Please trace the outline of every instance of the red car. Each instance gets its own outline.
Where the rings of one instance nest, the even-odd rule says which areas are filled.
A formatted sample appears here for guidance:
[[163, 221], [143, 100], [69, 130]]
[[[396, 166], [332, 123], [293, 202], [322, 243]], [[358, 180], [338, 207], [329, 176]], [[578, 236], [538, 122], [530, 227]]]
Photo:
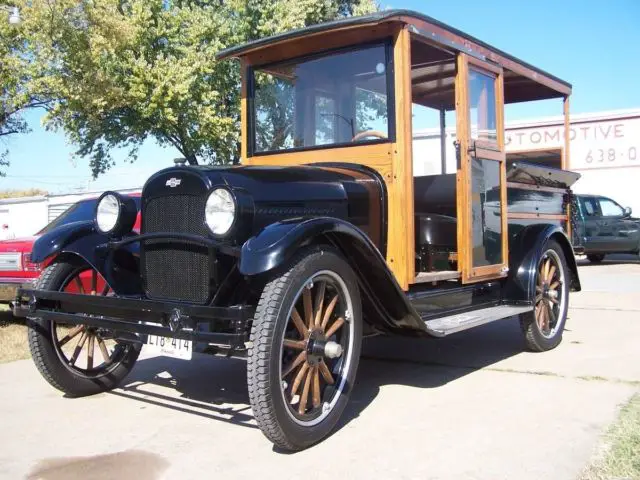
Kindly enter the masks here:
[[[92, 198], [79, 201], [70, 207], [45, 227], [33, 236], [22, 238], [0, 241], [0, 303], [8, 303], [14, 300], [18, 288], [37, 279], [45, 265], [31, 262], [30, 256], [34, 242], [42, 235], [62, 225], [74, 222], [92, 220], [94, 217], [97, 198]], [[129, 195], [134, 198], [139, 208], [140, 193]], [[139, 214], [134, 228], [139, 231], [140, 225], [140, 218]]]

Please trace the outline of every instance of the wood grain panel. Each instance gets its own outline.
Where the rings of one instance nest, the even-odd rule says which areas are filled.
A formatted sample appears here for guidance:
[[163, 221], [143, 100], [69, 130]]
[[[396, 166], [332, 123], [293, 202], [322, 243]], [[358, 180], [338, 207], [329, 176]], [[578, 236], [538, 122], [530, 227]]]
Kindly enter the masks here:
[[394, 64], [396, 128], [396, 142], [393, 146], [393, 177], [387, 187], [389, 199], [387, 258], [387, 262], [402, 289], [407, 290], [409, 286], [415, 279], [415, 254], [414, 231], [412, 152], [412, 115], [410, 34], [406, 28], [402, 28], [394, 36]]
[[393, 143], [382, 143], [381, 144], [357, 145], [338, 148], [319, 149], [295, 152], [284, 152], [280, 154], [259, 155], [247, 158], [244, 164], [249, 165], [280, 165], [284, 166], [309, 164], [327, 162], [342, 162], [362, 164], [370, 167], [376, 170], [384, 177], [387, 182], [392, 180], [392, 157]]

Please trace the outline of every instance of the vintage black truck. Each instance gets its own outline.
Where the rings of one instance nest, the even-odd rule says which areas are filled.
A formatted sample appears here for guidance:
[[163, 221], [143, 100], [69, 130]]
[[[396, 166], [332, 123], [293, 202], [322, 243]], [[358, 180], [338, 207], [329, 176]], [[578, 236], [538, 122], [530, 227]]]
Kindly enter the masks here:
[[604, 259], [606, 254], [621, 253], [627, 253], [636, 255], [640, 254], [640, 218], [632, 217], [632, 210], [628, 207], [624, 208], [610, 198], [598, 195], [581, 195], [574, 195], [574, 245], [578, 247], [577, 252], [586, 254], [590, 262], [599, 263]]
[[[579, 176], [567, 171], [517, 163], [508, 165], [505, 157], [504, 104], [556, 98], [564, 103], [567, 147], [570, 84], [481, 41], [422, 14], [401, 10], [389, 10], [296, 30], [219, 52], [218, 59], [239, 58], [242, 77], [242, 166], [219, 167], [187, 165], [162, 170], [148, 179], [141, 194], [142, 231], [132, 231], [137, 211], [133, 199], [108, 191], [99, 199], [94, 221], [68, 225], [36, 241], [32, 261], [49, 263], [33, 289], [19, 291], [13, 313], [29, 318], [29, 343], [34, 362], [46, 380], [69, 396], [91, 395], [117, 386], [134, 366], [143, 345], [162, 353], [189, 359], [196, 343], [210, 353], [247, 357], [248, 394], [255, 418], [264, 435], [281, 448], [298, 451], [322, 440], [334, 429], [354, 387], [363, 332], [437, 338], [511, 316], [519, 316], [525, 344], [534, 351], [551, 350], [562, 341], [571, 291], [581, 288], [570, 238], [571, 186]], [[413, 177], [412, 108], [418, 104], [439, 114], [442, 142], [446, 141], [446, 112], [456, 112], [456, 158], [448, 163], [444, 147], [440, 157], [426, 160], [442, 166], [438, 175]]]

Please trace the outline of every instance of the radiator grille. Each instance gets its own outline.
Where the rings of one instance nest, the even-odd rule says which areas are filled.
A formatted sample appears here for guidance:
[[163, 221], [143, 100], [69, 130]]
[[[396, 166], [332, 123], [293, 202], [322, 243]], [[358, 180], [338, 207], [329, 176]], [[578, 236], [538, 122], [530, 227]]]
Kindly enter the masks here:
[[[145, 240], [142, 251], [144, 279], [148, 296], [152, 298], [197, 303], [205, 303], [210, 295], [209, 283], [210, 279], [209, 257], [207, 248], [198, 244], [175, 240]], [[208, 233], [204, 219], [205, 197], [192, 195], [167, 195], [151, 199], [146, 204], [142, 216], [144, 233], [169, 232], [188, 233], [206, 237]]]

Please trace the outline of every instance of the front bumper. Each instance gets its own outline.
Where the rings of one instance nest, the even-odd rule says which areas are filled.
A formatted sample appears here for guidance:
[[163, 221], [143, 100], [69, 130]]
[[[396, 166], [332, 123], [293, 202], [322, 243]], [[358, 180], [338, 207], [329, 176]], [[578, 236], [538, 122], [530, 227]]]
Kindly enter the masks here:
[[254, 308], [244, 305], [227, 307], [201, 306], [149, 300], [140, 298], [118, 297], [108, 297], [29, 289], [20, 288], [17, 293], [13, 306], [13, 314], [18, 317], [35, 317], [67, 324], [79, 324], [108, 329], [118, 333], [123, 332], [134, 334], [131, 338], [144, 342], [140, 335], [155, 335], [189, 340], [223, 346], [233, 349], [241, 349], [248, 340], [248, 324], [253, 315]]

